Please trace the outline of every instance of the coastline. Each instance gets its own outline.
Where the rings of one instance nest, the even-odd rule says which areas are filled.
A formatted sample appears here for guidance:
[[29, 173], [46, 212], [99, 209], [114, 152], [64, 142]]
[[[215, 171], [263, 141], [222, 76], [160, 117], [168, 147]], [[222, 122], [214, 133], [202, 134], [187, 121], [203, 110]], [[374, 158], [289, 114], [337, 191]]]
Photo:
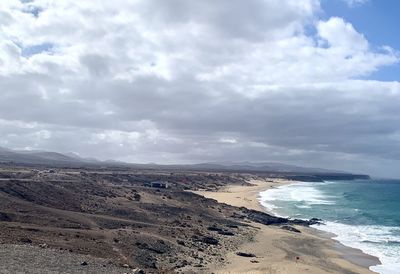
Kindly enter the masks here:
[[[297, 233], [284, 230], [276, 226], [266, 226], [254, 223], [249, 224], [257, 228], [259, 232], [255, 236], [254, 241], [246, 243], [241, 246], [239, 251], [254, 253], [258, 258], [246, 258], [237, 256], [235, 252], [229, 253], [225, 264], [212, 266], [213, 273], [300, 273], [304, 272], [311, 273], [343, 273], [347, 272], [360, 273], [376, 273], [369, 270], [369, 266], [379, 264], [379, 259], [364, 253], [360, 250], [351, 248], [343, 245], [337, 241], [332, 239], [332, 235], [316, 229], [296, 226], [303, 233]], [[196, 191], [195, 193], [214, 199], [220, 202], [236, 206], [272, 213], [260, 204], [259, 199], [259, 193], [267, 189], [297, 182], [277, 179], [269, 179], [267, 180], [250, 180], [252, 186], [242, 185], [229, 185], [216, 192], [204, 191]]]

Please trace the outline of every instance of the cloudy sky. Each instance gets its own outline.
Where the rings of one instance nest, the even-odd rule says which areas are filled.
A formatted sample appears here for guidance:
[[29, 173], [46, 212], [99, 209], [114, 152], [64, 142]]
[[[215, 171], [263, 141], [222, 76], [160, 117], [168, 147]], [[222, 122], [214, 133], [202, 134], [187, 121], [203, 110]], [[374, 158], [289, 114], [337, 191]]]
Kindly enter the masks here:
[[115, 0], [76, 1], [67, 0], [0, 1], [0, 146], [19, 149], [40, 149], [64, 152], [76, 152], [83, 156], [143, 163], [192, 163], [208, 161], [273, 161], [369, 173], [375, 175], [400, 177], [400, 42], [397, 36], [400, 23], [395, 11], [399, 9], [397, 1], [363, 0]]

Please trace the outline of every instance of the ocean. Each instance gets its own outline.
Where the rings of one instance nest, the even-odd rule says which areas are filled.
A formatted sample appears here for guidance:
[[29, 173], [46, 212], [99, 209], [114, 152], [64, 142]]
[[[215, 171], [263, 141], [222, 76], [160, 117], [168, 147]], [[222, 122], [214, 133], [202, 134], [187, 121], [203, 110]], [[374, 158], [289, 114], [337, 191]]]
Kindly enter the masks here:
[[375, 179], [373, 180], [337, 181], [317, 182], [302, 182], [276, 187], [260, 193], [260, 200], [261, 204], [278, 216], [304, 219], [319, 218], [326, 224], [314, 226], [315, 228], [338, 235], [333, 238], [345, 245], [363, 250], [366, 253], [378, 257], [383, 265], [371, 266], [370, 269], [379, 273], [388, 274], [400, 274], [400, 180], [391, 180]]

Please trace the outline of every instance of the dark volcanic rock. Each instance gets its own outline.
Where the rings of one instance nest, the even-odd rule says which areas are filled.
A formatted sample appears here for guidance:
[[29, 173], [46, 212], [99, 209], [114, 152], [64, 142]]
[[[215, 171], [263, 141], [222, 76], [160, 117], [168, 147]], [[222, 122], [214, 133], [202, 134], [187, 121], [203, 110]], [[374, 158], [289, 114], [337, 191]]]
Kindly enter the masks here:
[[137, 262], [138, 263], [143, 266], [144, 269], [157, 269], [156, 262], [157, 264], [157, 259], [154, 257], [153, 257], [151, 253], [145, 252], [137, 252], [139, 253], [135, 253], [135, 259]]
[[249, 220], [266, 225], [279, 224], [283, 224], [288, 223], [289, 220], [285, 218], [276, 217], [263, 212], [242, 208], [242, 212], [243, 212], [248, 216], [246, 216]]
[[133, 197], [135, 200], [136, 201], [140, 201], [141, 197], [141, 195], [137, 193], [136, 192], [133, 196]]
[[233, 232], [229, 231], [219, 231], [218, 234], [228, 236], [234, 236], [235, 234]]
[[200, 240], [204, 243], [211, 245], [218, 245], [219, 241], [216, 239], [212, 237], [204, 237]]
[[270, 215], [266, 213], [241, 207], [241, 212], [245, 214], [248, 219], [252, 221], [266, 225], [272, 225], [289, 224], [293, 224], [307, 226], [320, 223], [320, 220], [314, 218], [310, 220], [289, 219], [285, 218], [277, 217]]
[[219, 232], [223, 231], [223, 229], [218, 227], [212, 226], [211, 226], [207, 228], [207, 230], [212, 231]]
[[175, 267], [176, 268], [182, 268], [190, 264], [189, 263], [187, 260], [183, 260], [183, 261], [178, 262]]
[[5, 221], [7, 222], [11, 221], [11, 217], [7, 214], [2, 212], [0, 212], [0, 221]]
[[25, 243], [28, 244], [32, 243], [32, 240], [28, 238], [24, 237], [25, 238], [21, 238], [20, 241], [21, 243]]
[[162, 240], [155, 242], [150, 245], [151, 244], [137, 242], [137, 243], [134, 244], [141, 249], [147, 250], [158, 254], [163, 254], [169, 251], [170, 250], [169, 246], [164, 243]]
[[221, 235], [232, 236], [234, 236], [234, 233], [230, 231], [227, 231], [221, 228], [215, 226], [211, 226], [207, 228], [207, 230], [216, 232]]
[[241, 252], [237, 252], [236, 255], [243, 257], [256, 257], [256, 255], [251, 253]]
[[321, 219], [313, 218], [309, 220], [303, 220], [295, 219], [291, 220], [291, 219], [288, 220], [288, 224], [292, 224], [297, 225], [307, 226], [316, 224], [320, 224], [322, 220]]
[[319, 224], [324, 220], [316, 218], [313, 218], [309, 220], [310, 224], [311, 225], [315, 224]]
[[301, 233], [301, 231], [291, 226], [286, 225], [282, 226], [279, 228], [293, 232], [300, 233]]

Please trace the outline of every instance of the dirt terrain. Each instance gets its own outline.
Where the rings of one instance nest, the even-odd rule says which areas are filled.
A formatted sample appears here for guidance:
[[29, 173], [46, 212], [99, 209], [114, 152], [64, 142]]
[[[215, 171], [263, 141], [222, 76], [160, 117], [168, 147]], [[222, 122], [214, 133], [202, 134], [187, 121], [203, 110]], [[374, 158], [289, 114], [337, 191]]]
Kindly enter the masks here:
[[[139, 268], [148, 273], [203, 271], [207, 269], [207, 265], [223, 262], [226, 253], [235, 249], [241, 244], [250, 240], [256, 234], [256, 228], [249, 226], [246, 219], [266, 224], [284, 223], [288, 220], [273, 217], [262, 213], [219, 203], [188, 191], [201, 189], [214, 190], [227, 184], [247, 184], [252, 175], [239, 174], [195, 172], [172, 173], [163, 171], [147, 171], [94, 169], [54, 169], [4, 166], [0, 171], [0, 240], [3, 255], [6, 247], [24, 254], [19, 244], [34, 247], [31, 251], [43, 249], [47, 252], [58, 250], [53, 256], [68, 259], [70, 254], [89, 255], [106, 261], [105, 265], [118, 268], [133, 269]], [[90, 263], [81, 265], [83, 259], [77, 259], [66, 265], [75, 265], [76, 269], [64, 272], [71, 273], [90, 270]], [[168, 188], [150, 186], [152, 181], [168, 181]], [[64, 273], [55, 271], [50, 273]]]

